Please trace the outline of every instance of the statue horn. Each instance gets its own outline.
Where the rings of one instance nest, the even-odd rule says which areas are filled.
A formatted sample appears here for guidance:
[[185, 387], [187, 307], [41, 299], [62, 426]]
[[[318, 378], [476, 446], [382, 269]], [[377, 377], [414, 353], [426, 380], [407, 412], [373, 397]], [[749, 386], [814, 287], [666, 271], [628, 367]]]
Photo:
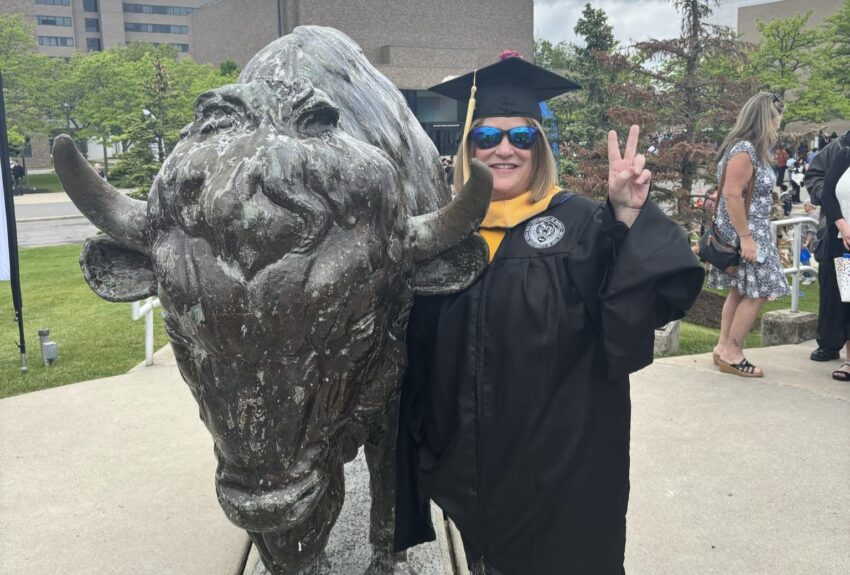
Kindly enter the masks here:
[[53, 160], [56, 171], [65, 191], [79, 210], [98, 228], [123, 245], [149, 255], [150, 251], [146, 212], [148, 203], [133, 199], [118, 191], [99, 176], [77, 149], [73, 140], [69, 135], [61, 134], [55, 138], [53, 148]]
[[472, 159], [470, 163], [470, 177], [454, 200], [437, 211], [408, 218], [406, 242], [413, 250], [414, 262], [423, 262], [458, 244], [476, 229], [486, 214], [490, 204], [493, 183], [490, 169], [478, 160]]

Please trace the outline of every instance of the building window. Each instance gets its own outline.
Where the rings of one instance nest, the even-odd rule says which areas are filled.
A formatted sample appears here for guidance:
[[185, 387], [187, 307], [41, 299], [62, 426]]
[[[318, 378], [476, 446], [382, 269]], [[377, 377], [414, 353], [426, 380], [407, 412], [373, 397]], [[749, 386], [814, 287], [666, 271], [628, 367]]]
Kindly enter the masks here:
[[54, 16], [44, 16], [38, 15], [36, 17], [38, 25], [51, 26], [71, 26], [72, 22], [70, 17]]
[[[189, 50], [189, 44], [179, 43], [168, 43], [164, 45], [173, 46], [178, 52], [182, 52], [187, 53]], [[164, 44], [160, 42], [150, 42], [150, 44], [156, 46], [160, 46]]]
[[86, 38], [86, 47], [88, 52], [102, 51], [102, 46], [100, 38]]
[[98, 18], [85, 18], [85, 32], [100, 32], [99, 20]]
[[61, 46], [70, 47], [74, 46], [74, 39], [70, 37], [44, 36], [38, 36], [38, 44], [42, 46]]
[[132, 3], [123, 3], [123, 11], [131, 13], [153, 14], [162, 15], [185, 16], [191, 13], [193, 9], [189, 7], [169, 6]]
[[188, 34], [188, 26], [184, 25], [154, 24], [148, 23], [125, 22], [125, 31], [134, 32], [160, 33], [167, 34]]
[[83, 0], [83, 7], [84, 11], [89, 12], [98, 12], [98, 4], [97, 0]]
[[58, 6], [70, 6], [70, 0], [35, 0], [35, 4], [43, 5]]

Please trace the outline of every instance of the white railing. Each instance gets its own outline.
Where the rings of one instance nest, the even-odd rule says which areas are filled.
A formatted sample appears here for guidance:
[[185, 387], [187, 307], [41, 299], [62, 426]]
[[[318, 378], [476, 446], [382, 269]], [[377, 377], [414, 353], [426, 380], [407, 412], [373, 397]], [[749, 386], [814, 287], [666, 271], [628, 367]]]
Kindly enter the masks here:
[[783, 269], [784, 274], [792, 274], [792, 300], [791, 311], [795, 312], [799, 311], [799, 299], [800, 277], [802, 273], [806, 271], [816, 273], [815, 268], [809, 265], [802, 265], [800, 260], [802, 239], [802, 224], [807, 223], [817, 226], [819, 221], [811, 217], [803, 216], [799, 216], [771, 222], [771, 231], [774, 243], [776, 243], [777, 237], [777, 229], [780, 227], [793, 226], [792, 248], [793, 254], [793, 266]]
[[136, 321], [144, 316], [145, 322], [145, 357], [146, 355], [145, 365], [149, 366], [153, 365], [154, 341], [153, 316], [153, 310], [161, 305], [159, 298], [151, 297], [146, 299], [143, 304], [141, 301], [132, 302], [132, 319]]

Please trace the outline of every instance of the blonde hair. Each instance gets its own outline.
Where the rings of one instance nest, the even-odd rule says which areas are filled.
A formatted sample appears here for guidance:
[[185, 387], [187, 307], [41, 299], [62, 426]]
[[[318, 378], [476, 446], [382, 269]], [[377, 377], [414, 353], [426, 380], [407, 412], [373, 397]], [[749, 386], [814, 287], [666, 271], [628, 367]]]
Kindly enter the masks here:
[[775, 120], [784, 113], [784, 103], [778, 95], [767, 92], [759, 92], [753, 96], [744, 104], [739, 113], [735, 124], [719, 148], [717, 155], [718, 162], [722, 159], [725, 153], [734, 143], [744, 140], [749, 141], [753, 145], [760, 160], [764, 163], [769, 164], [771, 159], [771, 149], [778, 138], [778, 131], [774, 124]]
[[[557, 183], [557, 169], [554, 157], [544, 130], [540, 122], [532, 118], [524, 118], [528, 125], [537, 128], [538, 132], [537, 140], [532, 148], [532, 178], [529, 188], [532, 201], [538, 201], [544, 198]], [[453, 184], [457, 192], [464, 186], [463, 175], [463, 168], [467, 158], [474, 158], [474, 145], [471, 138], [467, 138], [467, 142], [461, 142], [458, 150], [454, 168]], [[472, 128], [482, 125], [487, 118], [481, 118], [473, 121]]]

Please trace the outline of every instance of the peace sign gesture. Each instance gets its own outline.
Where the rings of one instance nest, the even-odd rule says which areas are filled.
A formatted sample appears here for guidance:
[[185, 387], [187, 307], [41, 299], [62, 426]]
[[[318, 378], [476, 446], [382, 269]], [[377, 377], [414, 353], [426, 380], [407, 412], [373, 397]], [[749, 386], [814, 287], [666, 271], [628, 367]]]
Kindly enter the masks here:
[[[644, 168], [647, 158], [642, 154], [636, 154], [640, 128], [636, 125], [631, 125], [623, 156], [621, 156], [616, 132], [612, 130], [608, 134], [608, 149], [609, 171], [608, 180], [609, 200], [614, 210], [618, 220], [623, 221], [629, 224], [634, 221], [638, 212], [643, 206], [647, 198], [650, 184], [651, 172]], [[635, 212], [632, 216], [628, 217], [627, 212]], [[621, 215], [632, 221], [626, 221]]]

